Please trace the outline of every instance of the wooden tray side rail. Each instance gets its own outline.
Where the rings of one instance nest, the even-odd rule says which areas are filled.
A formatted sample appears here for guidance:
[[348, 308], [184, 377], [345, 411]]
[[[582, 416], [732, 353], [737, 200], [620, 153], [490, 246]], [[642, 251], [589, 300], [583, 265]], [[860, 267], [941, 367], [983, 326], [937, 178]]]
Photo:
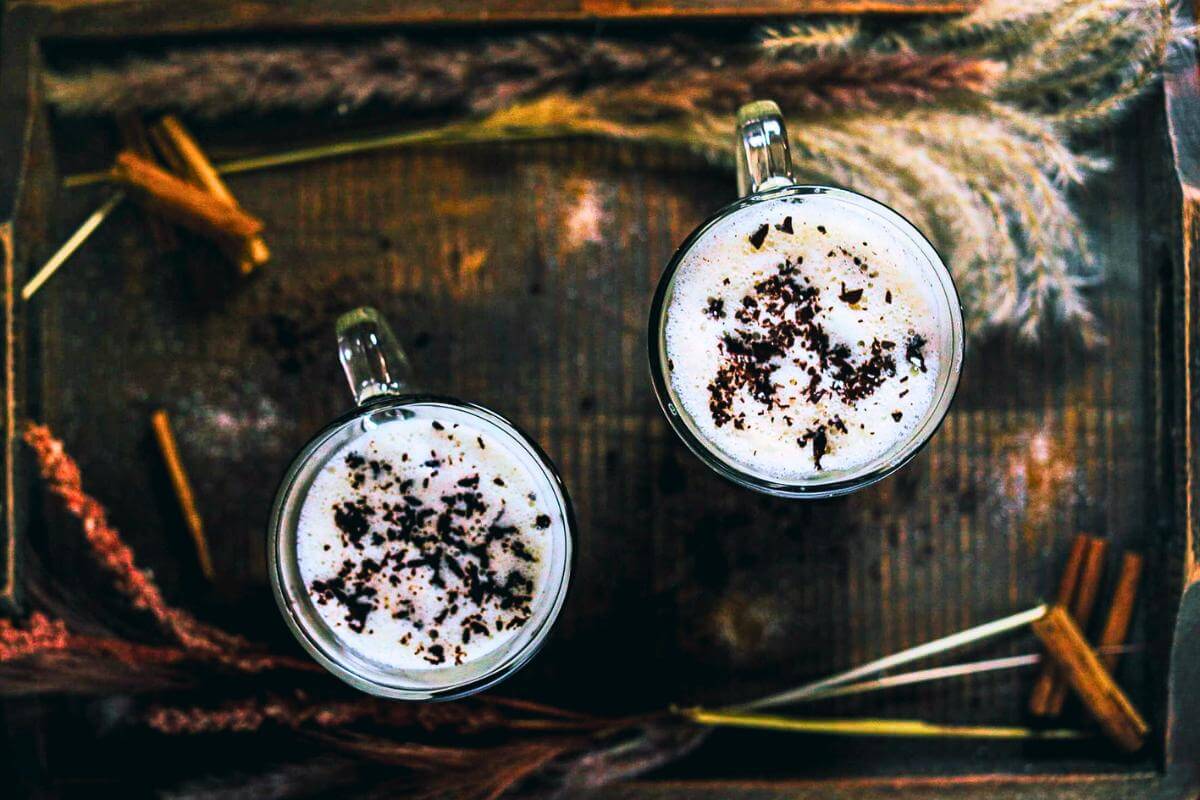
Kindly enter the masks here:
[[1165, 79], [1164, 87], [1174, 166], [1178, 182], [1179, 226], [1175, 240], [1181, 244], [1174, 256], [1175, 296], [1169, 299], [1175, 317], [1173, 338], [1180, 349], [1170, 351], [1170, 366], [1177, 389], [1169, 401], [1174, 407], [1167, 417], [1175, 421], [1175, 427], [1167, 433], [1173, 452], [1171, 471], [1177, 498], [1177, 525], [1184, 538], [1182, 571], [1183, 587], [1173, 643], [1167, 693], [1166, 781], [1161, 797], [1196, 796], [1200, 791], [1200, 669], [1200, 556], [1200, 416], [1200, 270], [1200, 69], [1193, 51], [1181, 52]]
[[963, 12], [972, 6], [971, 0], [706, 0], [410, 0], [343, 0], [334, 5], [318, 0], [267, 0], [263, 2], [240, 2], [236, 0], [200, 0], [183, 4], [165, 0], [109, 0], [99, 3], [89, 0], [18, 0], [11, 4], [18, 10], [25, 6], [54, 12], [48, 22], [47, 35], [68, 38], [118, 38], [165, 34], [190, 34], [244, 31], [358, 28], [419, 24], [447, 25], [549, 23], [573, 23], [599, 21], [708, 20], [794, 16], [805, 14], [856, 14], [873, 13], [918, 14]]
[[44, 252], [51, 208], [57, 191], [58, 178], [40, 77], [41, 56], [39, 34], [49, 16], [43, 9], [0, 14], [0, 263], [3, 294], [2, 372], [2, 438], [0, 442], [0, 608], [13, 608], [19, 603], [18, 552], [25, 521], [29, 482], [18, 430], [26, 402], [27, 358], [33, 333], [28, 327], [18, 296], [29, 265]]

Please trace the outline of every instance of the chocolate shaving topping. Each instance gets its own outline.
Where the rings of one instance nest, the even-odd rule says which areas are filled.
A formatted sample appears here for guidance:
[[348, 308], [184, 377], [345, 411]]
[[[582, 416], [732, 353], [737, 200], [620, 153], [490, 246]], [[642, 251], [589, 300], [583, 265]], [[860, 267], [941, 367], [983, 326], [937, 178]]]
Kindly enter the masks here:
[[760, 249], [765, 241], [769, 230], [768, 225], [764, 223], [758, 227], [754, 233], [749, 236], [749, 243], [756, 249]]
[[823, 468], [821, 462], [823, 457], [827, 451], [828, 441], [826, 428], [823, 424], [813, 429], [809, 429], [797, 439], [797, 443], [802, 448], [811, 442], [815, 468], [819, 470]]
[[[442, 459], [430, 459], [421, 466], [408, 465], [411, 477], [393, 478], [395, 466], [386, 459], [368, 460], [355, 451], [343, 459], [348, 470], [347, 493], [330, 507], [344, 546], [359, 557], [343, 559], [334, 575], [311, 580], [307, 587], [317, 605], [337, 604], [349, 631], [371, 633], [368, 626], [373, 612], [408, 621], [418, 631], [425, 631], [426, 621], [415, 617], [418, 596], [434, 624], [421, 636], [405, 635], [399, 643], [435, 666], [448, 661], [446, 647], [437, 642], [445, 625], [455, 625], [462, 643], [493, 634], [484, 620], [484, 612], [495, 615], [496, 630], [512, 630], [525, 624], [532, 615], [534, 583], [529, 565], [538, 563], [538, 555], [528, 547], [523, 529], [503, 522], [504, 507], [494, 508], [478, 489], [484, 477], [475, 472], [456, 481], [454, 490], [436, 496], [413, 491], [417, 481], [428, 487], [429, 476], [411, 475], [412, 470], [442, 466]], [[549, 515], [539, 514], [529, 530], [549, 528]], [[519, 566], [496, 567], [500, 553], [509, 553], [512, 558], [500, 562]], [[451, 651], [456, 664], [467, 654], [460, 648]], [[500, 476], [488, 476], [488, 481], [503, 487]]]
[[726, 314], [724, 308], [724, 300], [719, 298], [709, 298], [708, 303], [705, 309], [705, 315], [714, 320], [725, 318]]
[[841, 293], [838, 295], [840, 300], [848, 304], [853, 305], [859, 302], [863, 295], [864, 289], [856, 289], [846, 290], [845, 283], [841, 283]]
[[[740, 431], [746, 427], [747, 400], [769, 412], [783, 408], [776, 374], [785, 363], [799, 367], [808, 378], [798, 386], [800, 397], [814, 404], [831, 394], [852, 405], [871, 396], [884, 382], [897, 376], [897, 343], [889, 340], [872, 339], [866, 355], [855, 357], [848, 344], [833, 341], [821, 322], [820, 292], [801, 275], [797, 263], [789, 259], [778, 265], [773, 274], [755, 283], [752, 290], [742, 297], [732, 316], [737, 325], [722, 332], [718, 347], [721, 357], [716, 374], [708, 384], [709, 408], [715, 426], [731, 425]], [[846, 432], [846, 424], [837, 416], [798, 433], [797, 442], [801, 447], [811, 447], [816, 469], [823, 469], [822, 459], [831, 449], [830, 435]], [[924, 338], [912, 332], [905, 343], [905, 358], [923, 371], [927, 369], [923, 352]], [[838, 299], [852, 306], [860, 302], [866, 290], [862, 288], [849, 289], [842, 283]], [[719, 308], [724, 314], [725, 303], [716, 306], [711, 299], [707, 309]], [[791, 415], [781, 417], [788, 426], [795, 425]], [[884, 296], [891, 303], [891, 291]]]
[[924, 337], [919, 334], [912, 333], [906, 343], [906, 351], [905, 356], [907, 361], [911, 364], [918, 367], [922, 373], [928, 372], [923, 349], [927, 343]]
[[787, 215], [781, 223], [775, 225], [775, 229], [788, 234], [792, 234], [794, 233], [792, 221], [792, 217]]

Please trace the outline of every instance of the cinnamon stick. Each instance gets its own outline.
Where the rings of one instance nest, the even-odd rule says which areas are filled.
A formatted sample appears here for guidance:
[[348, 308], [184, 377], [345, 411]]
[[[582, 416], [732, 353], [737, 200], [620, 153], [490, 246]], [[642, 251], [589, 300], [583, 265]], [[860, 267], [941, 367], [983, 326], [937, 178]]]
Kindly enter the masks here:
[[115, 181], [130, 188], [143, 203], [186, 228], [221, 242], [239, 241], [255, 236], [263, 229], [261, 221], [242, 210], [216, 198], [207, 192], [178, 178], [131, 151], [121, 151], [110, 174]]
[[202, 520], [197, 507], [191, 484], [179, 454], [177, 443], [166, 410], [158, 409], [152, 415], [151, 422], [155, 437], [166, 466], [187, 527], [194, 544], [202, 573], [210, 581], [215, 580], [215, 573]]
[[1041, 618], [1032, 622], [1031, 627], [1046, 648], [1048, 654], [1059, 665], [1062, 675], [1103, 730], [1119, 747], [1131, 752], [1140, 749], [1149, 730], [1148, 725], [1104, 667], [1065, 608], [1056, 604]]
[[171, 172], [186, 179], [188, 175], [188, 169], [186, 164], [165, 133], [157, 124], [148, 129], [149, 136], [161, 160]]
[[[214, 196], [236, 207], [236, 200], [219, 174], [197, 143], [175, 115], [166, 115], [155, 126], [156, 135], [160, 143], [160, 149], [172, 151], [179, 162], [178, 172]], [[242, 274], [248, 274], [269, 260], [270, 251], [261, 236], [255, 235], [240, 243], [240, 251], [235, 256]]]
[[[1063, 606], [1069, 606], [1075, 594], [1083, 567], [1084, 558], [1088, 549], [1090, 538], [1084, 534], [1077, 534], [1073, 541], [1066, 565], [1061, 575], [1056, 598], [1056, 603]], [[1052, 660], [1047, 659], [1043, 665], [1030, 698], [1029, 706], [1031, 713], [1037, 716], [1046, 716], [1049, 702], [1057, 684], [1057, 668]]]
[[[152, 162], [156, 162], [155, 154], [150, 142], [149, 133], [139, 114], [131, 112], [118, 115], [116, 121], [123, 147]], [[151, 213], [145, 216], [155, 245], [156, 251], [160, 254], [175, 250], [180, 244], [174, 229], [159, 215]]]
[[[1094, 537], [1090, 537], [1075, 595], [1070, 605], [1070, 613], [1074, 621], [1081, 630], [1086, 629], [1094, 609], [1103, 577], [1107, 550], [1107, 541]], [[1060, 677], [1055, 681], [1046, 706], [1046, 716], [1054, 717], [1061, 713], [1068, 693], [1066, 684]]]
[[1113, 648], [1111, 651], [1101, 656], [1101, 660], [1107, 670], [1112, 673], [1117, 665], [1120, 655], [1116, 648], [1125, 643], [1135, 604], [1143, 563], [1142, 556], [1133, 552], [1126, 552], [1123, 557], [1112, 600], [1098, 643], [1098, 649]]

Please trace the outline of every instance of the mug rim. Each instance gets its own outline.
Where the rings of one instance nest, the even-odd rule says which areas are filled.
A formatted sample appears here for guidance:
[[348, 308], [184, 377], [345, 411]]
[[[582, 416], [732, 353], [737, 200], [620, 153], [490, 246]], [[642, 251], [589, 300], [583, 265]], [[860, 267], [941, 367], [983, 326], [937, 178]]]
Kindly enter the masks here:
[[[537, 442], [506, 416], [488, 407], [446, 395], [417, 392], [376, 396], [327, 423], [295, 453], [275, 491], [266, 538], [268, 571], [273, 595], [288, 628], [305, 651], [331, 674], [355, 688], [373, 695], [390, 699], [435, 701], [459, 699], [482, 691], [506, 679], [523, 667], [547, 642], [570, 592], [577, 554], [575, 543], [576, 519], [572, 501], [557, 467]], [[505, 428], [526, 446], [557, 494], [560, 502], [565, 552], [558, 576], [558, 588], [545, 615], [527, 642], [490, 671], [473, 679], [443, 687], [406, 687], [379, 681], [356, 671], [346, 662], [333, 657], [299, 616], [286, 590], [280, 554], [284, 512], [294, 491], [297, 479], [318, 447], [352, 422], [377, 412], [418, 404], [442, 404], [463, 410]], [[342, 648], [336, 636], [329, 634], [327, 639]]]
[[[732, 482], [763, 494], [792, 499], [822, 499], [845, 495], [879, 482], [912, 461], [926, 446], [943, 424], [958, 394], [967, 345], [960, 295], [952, 274], [941, 255], [921, 230], [903, 215], [889, 206], [864, 194], [844, 188], [817, 184], [792, 184], [743, 196], [723, 206], [698, 225], [676, 249], [660, 277], [650, 307], [647, 342], [651, 381], [658, 404], [672, 429], [690, 451], [713, 471]], [[664, 356], [665, 318], [673, 279], [683, 260], [700, 238], [717, 223], [744, 207], [790, 195], [827, 195], [876, 208], [894, 217], [913, 232], [933, 256], [931, 265], [950, 289], [947, 306], [950, 313], [954, 356], [951, 361], [951, 379], [932, 408], [943, 406], [937, 419], [919, 439], [910, 438], [899, 456], [870, 471], [844, 478], [816, 483], [804, 480], [793, 482], [771, 480], [739, 468], [685, 424], [682, 411], [675, 408]]]

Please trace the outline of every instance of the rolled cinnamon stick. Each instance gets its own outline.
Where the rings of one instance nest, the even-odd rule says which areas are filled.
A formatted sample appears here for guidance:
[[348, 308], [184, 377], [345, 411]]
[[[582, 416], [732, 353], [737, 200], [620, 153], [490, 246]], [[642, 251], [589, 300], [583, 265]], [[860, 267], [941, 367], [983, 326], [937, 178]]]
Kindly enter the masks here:
[[[238, 203], [206, 155], [178, 118], [173, 115], [166, 115], [155, 126], [156, 139], [160, 144], [160, 149], [173, 151], [180, 165], [178, 171], [192, 182], [208, 191], [212, 195], [234, 206]], [[256, 235], [241, 242], [241, 251], [236, 254], [240, 271], [245, 275], [269, 261], [270, 252], [262, 237]]]
[[[1085, 556], [1088, 550], [1090, 538], [1084, 534], [1077, 534], [1073, 541], [1066, 565], [1061, 575], [1056, 598], [1056, 603], [1063, 606], [1069, 606], [1076, 592]], [[1029, 709], [1035, 716], [1047, 716], [1048, 706], [1057, 683], [1057, 668], [1052, 660], [1046, 659], [1030, 696]]]
[[1112, 600], [1098, 643], [1098, 648], [1113, 647], [1113, 651], [1101, 656], [1101, 661], [1110, 673], [1114, 672], [1120, 656], [1114, 649], [1125, 643], [1132, 617], [1143, 563], [1142, 556], [1133, 552], [1126, 552], [1123, 557]]
[[1060, 667], [1062, 675], [1103, 730], [1119, 747], [1131, 752], [1140, 749], [1149, 730], [1149, 726], [1103, 666], [1098, 656], [1087, 643], [1071, 616], [1063, 606], [1056, 604], [1041, 618], [1032, 622], [1031, 627], [1046, 648], [1047, 653]]
[[[150, 142], [149, 133], [139, 113], [128, 112], [118, 115], [116, 120], [123, 147], [152, 162], [156, 162], [155, 154]], [[157, 214], [147, 214], [147, 222], [158, 253], [167, 253], [178, 248], [179, 240], [175, 230], [167, 221]]]
[[261, 221], [242, 210], [177, 177], [130, 151], [123, 151], [118, 156], [110, 174], [115, 181], [130, 188], [138, 199], [150, 208], [184, 227], [221, 242], [245, 240], [256, 235], [263, 229]]
[[[1106, 540], [1095, 537], [1089, 537], [1088, 546], [1079, 580], [1074, 597], [1069, 607], [1071, 616], [1080, 630], [1086, 629], [1094, 609], [1103, 577], [1108, 544]], [[1061, 713], [1068, 693], [1066, 684], [1059, 675], [1054, 683], [1046, 705], [1046, 716], [1053, 717]]]
[[194, 544], [202, 573], [210, 581], [215, 580], [215, 573], [201, 517], [198, 510], [191, 484], [179, 453], [177, 441], [172, 430], [167, 412], [159, 408], [152, 414], [151, 424], [187, 527]]

